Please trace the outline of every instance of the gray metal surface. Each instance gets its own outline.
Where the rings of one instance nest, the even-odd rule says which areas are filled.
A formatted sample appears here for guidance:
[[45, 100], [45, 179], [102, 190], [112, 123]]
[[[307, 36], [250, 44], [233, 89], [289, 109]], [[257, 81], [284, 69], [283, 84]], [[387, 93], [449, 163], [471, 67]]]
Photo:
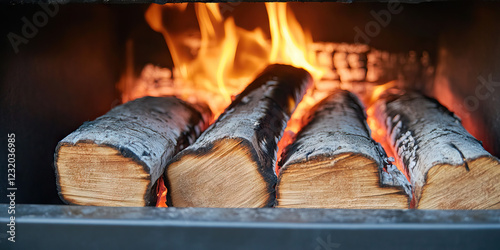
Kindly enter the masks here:
[[2, 229], [0, 233], [0, 249], [128, 249], [132, 248], [155, 249], [159, 248], [172, 249], [497, 249], [500, 244], [500, 210], [470, 211], [396, 210], [341, 210], [319, 209], [280, 209], [274, 208], [252, 209], [180, 208], [156, 208], [152, 207], [132, 208], [38, 205], [17, 205], [16, 210], [16, 243], [7, 242], [6, 236], [8, 217], [8, 206], [1, 204], [0, 209], [0, 222]]

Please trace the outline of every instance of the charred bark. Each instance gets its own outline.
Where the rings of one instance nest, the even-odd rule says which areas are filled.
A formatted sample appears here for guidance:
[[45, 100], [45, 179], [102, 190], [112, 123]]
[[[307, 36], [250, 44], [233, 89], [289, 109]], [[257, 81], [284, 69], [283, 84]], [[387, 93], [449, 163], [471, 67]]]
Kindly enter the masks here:
[[387, 138], [397, 155], [400, 163], [405, 169], [411, 180], [414, 196], [413, 202], [417, 208], [446, 209], [485, 209], [500, 208], [500, 164], [498, 159], [489, 154], [482, 146], [481, 142], [477, 140], [466, 131], [461, 124], [460, 119], [435, 100], [414, 92], [406, 93], [388, 93], [375, 103], [375, 113], [379, 122], [387, 129]]
[[232, 103], [218, 119], [200, 137], [196, 142], [177, 155], [166, 168], [167, 204], [175, 206], [212, 207], [257, 207], [272, 206], [275, 201], [275, 190], [276, 176], [274, 169], [276, 158], [277, 144], [292, 113], [312, 82], [311, 76], [305, 70], [283, 65], [271, 65], [266, 68]]
[[157, 180], [162, 175], [167, 162], [178, 152], [193, 142], [207, 126], [207, 120], [210, 115], [209, 111], [205, 109], [202, 113], [190, 105], [174, 97], [144, 97], [116, 107], [104, 115], [91, 122], [86, 122], [79, 128], [58, 143], [55, 154], [55, 165], [58, 189], [61, 199], [68, 203], [83, 205], [134, 206], [154, 205], [156, 196], [154, 187]]
[[308, 124], [300, 131], [295, 141], [285, 150], [282, 161], [278, 164], [281, 166], [277, 188], [278, 207], [347, 208], [409, 208], [410, 185], [403, 173], [390, 163], [383, 148], [371, 138], [363, 107], [356, 96], [347, 91], [337, 90], [315, 107], [311, 113]]

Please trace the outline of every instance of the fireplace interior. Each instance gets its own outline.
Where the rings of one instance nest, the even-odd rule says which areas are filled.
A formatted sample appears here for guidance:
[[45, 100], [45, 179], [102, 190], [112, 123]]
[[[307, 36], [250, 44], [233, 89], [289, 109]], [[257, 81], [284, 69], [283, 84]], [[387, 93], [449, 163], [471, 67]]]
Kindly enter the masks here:
[[[495, 210], [471, 211], [417, 210], [414, 188], [404, 189], [411, 171], [402, 166], [412, 162], [402, 156], [399, 138], [391, 140], [387, 133], [402, 125], [383, 125], [387, 119], [397, 120], [406, 114], [408, 106], [415, 108], [431, 104], [423, 96], [433, 98], [453, 114], [443, 111], [443, 126], [461, 122], [466, 131], [479, 141], [474, 145], [497, 161], [500, 156], [500, 38], [500, 2], [406, 1], [293, 2], [285, 3], [222, 2], [217, 4], [191, 3], [170, 3], [165, 6], [138, 1], [66, 1], [44, 3], [28, 0], [1, 3], [2, 39], [0, 66], [0, 131], [3, 136], [1, 162], [10, 162], [9, 148], [15, 147], [15, 179], [4, 175], [0, 192], [1, 208], [8, 212], [10, 188], [15, 187], [19, 231], [17, 236], [27, 244], [44, 241], [43, 234], [33, 238], [34, 233], [45, 228], [70, 238], [42, 245], [54, 247], [70, 244], [81, 248], [103, 244], [112, 247], [127, 246], [128, 239], [118, 244], [105, 244], [99, 233], [114, 232], [118, 235], [131, 235], [140, 230], [145, 232], [130, 238], [149, 246], [160, 246], [145, 240], [168, 234], [174, 248], [186, 246], [216, 248], [227, 246], [251, 248], [264, 246], [262, 239], [281, 241], [287, 244], [271, 243], [267, 247], [331, 249], [336, 248], [374, 248], [368, 241], [380, 242], [385, 249], [397, 248], [397, 244], [386, 243], [390, 238], [411, 248], [489, 248], [500, 243], [495, 237], [500, 231], [500, 214]], [[123, 206], [240, 207], [247, 208], [110, 208], [122, 204], [81, 202], [61, 191], [60, 178], [56, 172], [57, 159], [62, 159], [58, 143], [85, 123], [94, 120], [121, 105], [145, 96], [175, 96], [196, 107], [206, 123], [186, 145], [192, 144], [202, 131], [221, 117], [229, 117], [223, 111], [233, 102], [244, 100], [247, 86], [257, 86], [260, 72], [273, 74], [273, 97], [294, 112], [277, 133], [272, 171], [279, 174], [280, 168], [292, 170], [290, 145], [305, 132], [298, 133], [309, 123], [320, 119], [306, 119], [315, 105], [333, 93], [364, 117], [372, 132], [368, 136], [383, 145], [385, 170], [393, 166], [402, 179], [394, 202], [366, 207], [373, 210], [344, 209], [363, 207], [351, 201], [336, 207], [327, 202], [296, 206], [297, 198], [285, 199], [285, 177], [279, 179], [277, 203], [274, 199], [275, 180], [264, 184], [273, 199], [235, 204], [223, 199], [218, 203], [202, 200], [198, 204], [173, 191], [177, 184], [162, 173], [146, 191], [155, 194], [139, 205], [132, 203]], [[457, 209], [498, 209], [499, 186], [498, 165], [493, 164], [487, 184], [491, 186], [490, 195], [478, 205], [450, 207]], [[396, 117], [387, 111], [396, 90], [414, 94]], [[291, 82], [308, 78], [292, 70], [303, 67], [311, 80], [307, 91], [281, 85], [281, 74], [295, 76], [282, 81]], [[183, 159], [190, 154], [183, 152], [175, 157], [175, 169], [183, 169]], [[82, 240], [86, 237], [97, 237], [97, 243], [76, 243], [70, 239]], [[210, 171], [202, 173], [213, 179], [225, 174]], [[265, 68], [273, 64], [293, 65], [294, 69], [275, 67]], [[172, 170], [170, 176], [197, 176], [191, 172], [184, 175]], [[217, 154], [202, 161], [205, 165], [221, 156]], [[1, 171], [10, 174], [8, 164], [2, 164]], [[6, 137], [15, 133], [14, 147]], [[447, 143], [459, 151], [460, 142]], [[9, 223], [9, 216], [2, 214], [0, 221]], [[410, 231], [416, 233], [414, 238], [402, 236]], [[7, 238], [0, 235], [0, 244], [7, 244]], [[459, 154], [469, 172], [468, 166], [464, 154]], [[253, 194], [254, 187], [239, 195]], [[422, 118], [414, 111], [408, 117]], [[274, 233], [277, 238], [269, 238], [265, 232]], [[223, 238], [224, 234], [233, 235], [235, 239]], [[100, 207], [67, 205], [105, 205]], [[386, 231], [395, 237], [382, 236]], [[189, 234], [196, 240], [189, 243]], [[354, 121], [346, 127], [356, 127]], [[426, 237], [429, 241], [414, 240]], [[365, 236], [367, 241], [356, 241]], [[273, 207], [253, 209], [247, 207]], [[305, 208], [331, 208], [318, 210]]]

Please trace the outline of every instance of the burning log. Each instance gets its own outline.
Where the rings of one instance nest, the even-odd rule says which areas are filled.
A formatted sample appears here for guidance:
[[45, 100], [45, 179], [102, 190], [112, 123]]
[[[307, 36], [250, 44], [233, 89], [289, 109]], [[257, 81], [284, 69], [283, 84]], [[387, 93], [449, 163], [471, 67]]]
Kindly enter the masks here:
[[274, 172], [276, 157], [277, 144], [282, 135], [288, 119], [312, 82], [311, 76], [305, 70], [283, 65], [271, 65], [266, 68], [232, 103], [218, 119], [218, 120], [205, 131], [196, 142], [174, 157], [167, 167], [165, 181], [168, 190], [167, 197], [167, 204], [179, 207], [262, 207], [274, 205], [276, 176]]
[[208, 112], [201, 113], [186, 103], [173, 97], [144, 97], [116, 107], [104, 115], [93, 121], [85, 123], [79, 128], [58, 143], [55, 154], [55, 165], [58, 191], [61, 198], [67, 203], [83, 205], [114, 206], [137, 206], [154, 205], [156, 197], [156, 182], [163, 172], [167, 162], [178, 152], [193, 142], [206, 126]]
[[379, 122], [386, 127], [388, 140], [397, 154], [400, 161], [411, 180], [414, 195], [413, 202], [416, 208], [429, 209], [500, 209], [500, 161], [484, 150], [480, 142], [473, 137], [463, 128], [459, 119], [447, 109], [435, 100], [413, 92], [408, 93], [386, 94], [374, 104], [375, 114]]
[[382, 147], [370, 137], [370, 131], [367, 125], [364, 110], [357, 97], [348, 91], [338, 90], [314, 107], [309, 118], [309, 122], [299, 133], [295, 142], [287, 147], [279, 164], [281, 166], [277, 188], [277, 207], [309, 208], [368, 208], [403, 209], [409, 207], [410, 185], [406, 178], [388, 159]]

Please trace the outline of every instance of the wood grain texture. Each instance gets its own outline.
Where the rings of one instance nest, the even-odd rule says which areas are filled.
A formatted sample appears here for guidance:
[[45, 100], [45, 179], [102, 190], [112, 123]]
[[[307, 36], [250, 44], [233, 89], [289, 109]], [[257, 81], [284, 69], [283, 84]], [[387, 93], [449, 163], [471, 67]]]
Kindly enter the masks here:
[[277, 144], [284, 131], [287, 121], [307, 90], [312, 84], [311, 76], [304, 70], [285, 65], [270, 65], [239, 95], [218, 119], [200, 137], [196, 142], [177, 155], [167, 167], [165, 181], [168, 189], [167, 204], [176, 206], [219, 207], [261, 207], [274, 205], [276, 177], [274, 170], [276, 159]]
[[345, 208], [408, 208], [409, 204], [410, 186], [405, 176], [390, 163], [382, 147], [371, 138], [363, 107], [357, 97], [347, 91], [341, 90], [336, 90], [312, 110], [307, 124], [299, 133], [296, 140], [284, 151], [282, 159], [279, 164], [281, 166], [277, 188], [278, 207]]
[[397, 155], [400, 163], [405, 169], [411, 180], [414, 196], [414, 203], [417, 208], [448, 209], [485, 209], [500, 208], [500, 164], [497, 158], [493, 157], [482, 147], [481, 142], [477, 140], [466, 131], [461, 124], [460, 119], [435, 100], [414, 92], [402, 92], [396, 93], [386, 93], [375, 104], [375, 114], [379, 123], [387, 128], [387, 138]]
[[85, 205], [133, 206], [154, 205], [156, 196], [154, 192], [156, 180], [161, 176], [168, 161], [178, 152], [193, 142], [207, 126], [208, 110], [199, 111], [192, 106], [174, 97], [144, 97], [116, 107], [104, 115], [91, 122], [86, 122], [79, 128], [58, 143], [55, 154], [55, 165], [58, 190], [61, 198], [67, 203]]

